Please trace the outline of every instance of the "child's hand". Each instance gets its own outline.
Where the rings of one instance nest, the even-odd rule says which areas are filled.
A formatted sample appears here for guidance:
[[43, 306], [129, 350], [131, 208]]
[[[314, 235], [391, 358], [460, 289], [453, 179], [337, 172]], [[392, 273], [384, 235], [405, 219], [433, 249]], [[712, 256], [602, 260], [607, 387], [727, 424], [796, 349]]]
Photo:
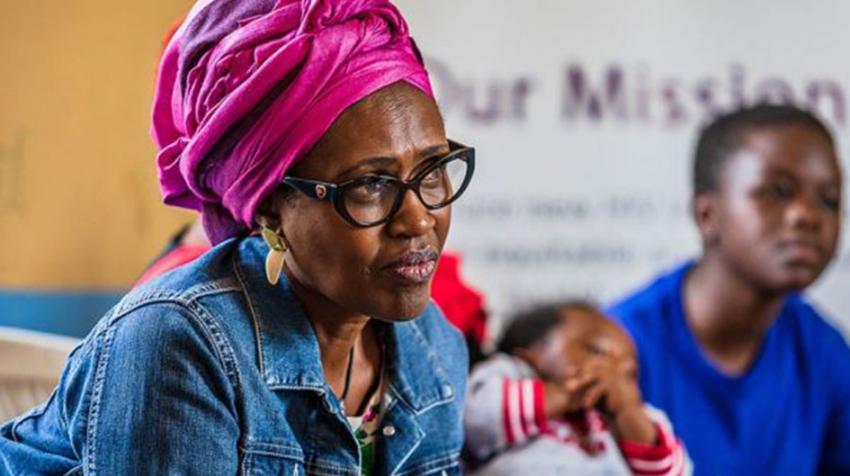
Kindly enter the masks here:
[[565, 386], [568, 391], [574, 394], [573, 401], [578, 400], [579, 408], [588, 409], [598, 406], [604, 411], [614, 416], [625, 410], [635, 408], [643, 408], [643, 401], [636, 380], [636, 365], [632, 359], [617, 358], [609, 355], [599, 355], [588, 360], [581, 368], [573, 369], [570, 376], [566, 379]]
[[611, 417], [620, 437], [630, 441], [652, 444], [656, 441], [656, 429], [645, 413], [641, 394], [636, 381], [636, 365], [633, 359], [622, 359], [607, 355], [600, 355], [587, 361], [583, 367], [572, 371], [573, 376], [566, 378], [565, 387], [572, 396], [570, 401], [580, 403], [576, 410], [598, 407]]
[[643, 405], [634, 378], [617, 378], [614, 373], [621, 371], [626, 374], [634, 373], [633, 366], [620, 370], [612, 357], [608, 356], [599, 356], [588, 362], [586, 366], [580, 368], [574, 367], [568, 370], [565, 380], [547, 381], [544, 386], [547, 417], [557, 417], [567, 413], [585, 410], [595, 406], [604, 398], [605, 410], [611, 413], [616, 413], [632, 402], [637, 406]]
[[581, 397], [579, 393], [569, 391], [565, 382], [555, 381], [544, 382], [544, 406], [547, 418], [557, 418], [561, 417], [566, 413], [582, 410]]

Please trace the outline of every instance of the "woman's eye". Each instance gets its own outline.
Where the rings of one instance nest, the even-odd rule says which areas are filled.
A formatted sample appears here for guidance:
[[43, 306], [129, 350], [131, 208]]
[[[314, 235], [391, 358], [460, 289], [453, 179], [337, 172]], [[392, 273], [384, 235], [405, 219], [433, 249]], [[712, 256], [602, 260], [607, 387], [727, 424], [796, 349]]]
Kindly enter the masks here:
[[374, 181], [363, 185], [364, 189], [369, 193], [376, 194], [382, 193], [386, 189], [388, 185], [386, 181]]
[[380, 201], [391, 187], [391, 184], [389, 180], [379, 178], [375, 178], [350, 189], [349, 194], [349, 198], [362, 202]]
[[436, 186], [442, 184], [444, 178], [445, 172], [445, 166], [441, 166], [437, 167], [424, 176], [421, 183], [426, 186]]

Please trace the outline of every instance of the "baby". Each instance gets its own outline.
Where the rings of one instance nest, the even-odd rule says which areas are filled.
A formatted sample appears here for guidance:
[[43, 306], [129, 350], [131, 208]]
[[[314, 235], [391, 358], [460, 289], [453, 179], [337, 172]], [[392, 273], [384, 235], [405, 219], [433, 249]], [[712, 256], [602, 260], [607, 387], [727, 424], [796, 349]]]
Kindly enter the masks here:
[[506, 475], [529, 474], [537, 476], [561, 474], [603, 475], [682, 475], [690, 472], [690, 465], [680, 441], [674, 436], [667, 420], [660, 412], [644, 404], [636, 381], [637, 367], [634, 346], [625, 332], [591, 305], [583, 302], [567, 302], [538, 307], [513, 318], [498, 346], [499, 353], [474, 368], [470, 380], [464, 420], [469, 475]]

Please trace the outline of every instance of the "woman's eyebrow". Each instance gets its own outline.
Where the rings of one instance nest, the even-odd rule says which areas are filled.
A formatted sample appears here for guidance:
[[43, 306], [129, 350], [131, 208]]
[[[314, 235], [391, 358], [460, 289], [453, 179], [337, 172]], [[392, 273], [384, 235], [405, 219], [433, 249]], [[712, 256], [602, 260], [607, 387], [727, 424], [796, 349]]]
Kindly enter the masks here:
[[[389, 168], [396, 164], [398, 159], [394, 157], [384, 156], [376, 156], [363, 159], [359, 161], [351, 167], [347, 168], [338, 175], [342, 176], [347, 175], [361, 168], [367, 167], [380, 168]], [[431, 158], [437, 155], [445, 154], [449, 152], [449, 146], [445, 143], [440, 143], [429, 146], [423, 149], [417, 154], [419, 161]]]
[[448, 153], [450, 149], [447, 143], [440, 143], [425, 148], [421, 150], [418, 154], [420, 160], [425, 159], [431, 158], [437, 155]]
[[436, 144], [423, 149], [418, 153], [418, 157], [413, 171], [418, 171], [436, 161], [451, 150], [446, 144]]
[[347, 175], [361, 168], [367, 167], [378, 168], [389, 168], [396, 164], [397, 159], [392, 157], [386, 157], [378, 156], [364, 159], [358, 162], [352, 166], [346, 169], [339, 174], [341, 176]]

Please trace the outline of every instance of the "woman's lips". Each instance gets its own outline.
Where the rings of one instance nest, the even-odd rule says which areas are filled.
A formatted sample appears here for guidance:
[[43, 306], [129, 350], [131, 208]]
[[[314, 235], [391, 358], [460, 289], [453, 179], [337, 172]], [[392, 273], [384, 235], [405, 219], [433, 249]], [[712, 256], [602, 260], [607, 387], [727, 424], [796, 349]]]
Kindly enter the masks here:
[[427, 282], [433, 274], [436, 268], [438, 255], [436, 251], [431, 248], [426, 249], [406, 252], [401, 257], [385, 267], [394, 277], [406, 283], [413, 284], [421, 284]]

